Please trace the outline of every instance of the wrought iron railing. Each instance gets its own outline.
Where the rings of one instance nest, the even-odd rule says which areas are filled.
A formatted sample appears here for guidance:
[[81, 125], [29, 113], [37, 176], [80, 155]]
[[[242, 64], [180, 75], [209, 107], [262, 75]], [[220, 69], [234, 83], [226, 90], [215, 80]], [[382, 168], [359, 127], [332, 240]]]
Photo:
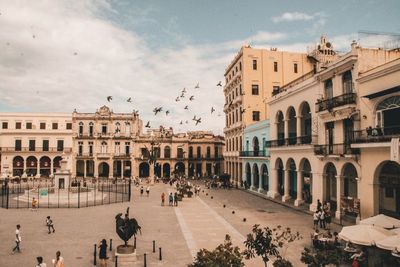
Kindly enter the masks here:
[[356, 94], [354, 93], [348, 93], [335, 97], [323, 100], [318, 100], [316, 104], [316, 112], [320, 112], [326, 110], [332, 110], [333, 108], [345, 105], [351, 104], [355, 104], [356, 102]]
[[268, 151], [264, 150], [259, 150], [257, 151], [240, 151], [239, 156], [242, 157], [265, 157], [269, 156], [269, 155]]
[[400, 125], [396, 125], [394, 126], [386, 127], [380, 128], [382, 127], [371, 128], [373, 127], [368, 127], [367, 129], [363, 130], [359, 130], [353, 131], [352, 138], [352, 143], [359, 143], [380, 142], [390, 142], [392, 138], [399, 138], [400, 136]]
[[325, 145], [314, 145], [314, 154], [317, 155], [321, 156], [334, 155], [340, 156], [349, 155], [356, 155], [360, 154], [360, 149], [358, 148], [351, 148], [350, 144], [329, 144]]

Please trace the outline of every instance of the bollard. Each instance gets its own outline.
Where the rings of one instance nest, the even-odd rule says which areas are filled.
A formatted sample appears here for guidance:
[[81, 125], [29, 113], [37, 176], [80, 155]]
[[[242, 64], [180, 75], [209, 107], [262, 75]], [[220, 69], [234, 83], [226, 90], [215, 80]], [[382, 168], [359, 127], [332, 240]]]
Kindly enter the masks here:
[[118, 267], [118, 256], [115, 256], [115, 267]]
[[96, 259], [97, 261], [97, 246], [98, 245], [94, 244], [94, 263], [95, 267], [97, 264]]
[[110, 239], [110, 246], [109, 250], [112, 251], [112, 239]]
[[145, 252], [144, 255], [144, 267], [147, 267], [147, 257], [146, 259], [147, 256]]
[[155, 253], [155, 240], [153, 240], [153, 253]]
[[136, 251], [136, 237], [134, 237], [134, 248]]
[[162, 249], [163, 248], [159, 247], [159, 260], [162, 261]]

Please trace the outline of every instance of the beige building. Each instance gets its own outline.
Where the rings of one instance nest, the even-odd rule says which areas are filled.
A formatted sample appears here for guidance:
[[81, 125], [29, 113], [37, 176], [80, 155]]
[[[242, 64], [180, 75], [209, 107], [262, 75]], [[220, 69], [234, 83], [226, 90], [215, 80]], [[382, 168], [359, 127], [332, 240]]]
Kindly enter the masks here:
[[[333, 45], [323, 47], [324, 37], [317, 49], [321, 55], [331, 55], [325, 60], [316, 58], [316, 73], [310, 77], [307, 75], [282, 87], [267, 104], [270, 111], [271, 133], [270, 150], [272, 171], [270, 177], [271, 190], [267, 193], [271, 197], [282, 197], [282, 201], [293, 201], [294, 205], [309, 204], [311, 210], [316, 210], [318, 200], [329, 201], [338, 218], [344, 214], [354, 217], [360, 215], [364, 218], [384, 211], [398, 214], [400, 206], [398, 200], [399, 189], [388, 190], [388, 186], [398, 184], [399, 173], [399, 165], [390, 160], [391, 153], [398, 156], [399, 144], [392, 140], [398, 140], [399, 134], [398, 104], [396, 100], [399, 94], [400, 77], [399, 72], [399, 62], [400, 54], [399, 50], [368, 49], [360, 47], [353, 43], [350, 52], [339, 57], [331, 49]], [[366, 127], [379, 125], [382, 129], [387, 128], [387, 133], [383, 129], [379, 139], [367, 139]]]
[[30, 177], [51, 176], [60, 165], [61, 156], [70, 157], [72, 149], [72, 121], [71, 114], [43, 113], [0, 113], [0, 121], [1, 125], [0, 130], [1, 168], [0, 172], [2, 177], [11, 177], [15, 176]]
[[35, 113], [1, 113], [0, 147], [1, 151], [1, 177], [51, 177], [60, 164], [61, 156], [68, 158], [68, 166], [74, 177], [97, 177], [120, 178], [158, 176], [170, 177], [174, 174], [197, 176], [220, 174], [223, 172], [223, 163], [224, 139], [207, 131], [199, 131], [175, 134], [172, 129], [151, 129], [144, 133], [142, 130], [143, 124], [136, 113], [115, 113], [105, 105], [93, 113], [82, 113], [75, 111], [71, 114]]
[[241, 159], [239, 159], [239, 153], [243, 148], [243, 134], [244, 128], [260, 121], [267, 119], [269, 113], [264, 102], [271, 97], [272, 92], [276, 92], [281, 86], [306, 74], [313, 70], [313, 66], [307, 58], [306, 54], [299, 53], [281, 52], [274, 49], [269, 50], [263, 49], [255, 49], [248, 46], [243, 46], [233, 60], [226, 69], [225, 74], [225, 84], [224, 88], [225, 102], [224, 111], [226, 115], [226, 126], [224, 130], [226, 145], [224, 154], [226, 171], [230, 174], [233, 182], [240, 183], [243, 171]]

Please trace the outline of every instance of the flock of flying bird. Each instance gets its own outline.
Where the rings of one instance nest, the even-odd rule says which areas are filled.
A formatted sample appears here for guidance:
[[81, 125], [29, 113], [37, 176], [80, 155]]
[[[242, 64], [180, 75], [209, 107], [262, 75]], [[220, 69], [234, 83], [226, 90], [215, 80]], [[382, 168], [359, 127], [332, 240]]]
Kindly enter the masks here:
[[[182, 91], [181, 91], [180, 95], [175, 98], [175, 102], [178, 102], [183, 100], [188, 92], [184, 87]], [[159, 107], [155, 107], [153, 110], [154, 116], [156, 116], [164, 111], [162, 106]], [[194, 116], [191, 121], [194, 121], [196, 126], [200, 123], [201, 123], [202, 118], [195, 115]], [[188, 97], [189, 101], [194, 101], [195, 99], [195, 95], [191, 95]], [[113, 100], [113, 96], [107, 96], [107, 101], [110, 102]], [[126, 102], [131, 103], [132, 103], [132, 98], [130, 97], [126, 99]], [[147, 128], [151, 128], [150, 123], [148, 120], [145, 126]], [[165, 114], [167, 117], [170, 113], [170, 110], [166, 109], [168, 110], [165, 110]], [[213, 114], [216, 110], [214, 107], [211, 107], [211, 114]], [[198, 82], [194, 88], [195, 89], [200, 89], [200, 86]], [[139, 113], [139, 110], [135, 110], [132, 112], [136, 115], [140, 114]], [[216, 86], [222, 87], [222, 83], [223, 82], [219, 81]], [[189, 110], [189, 105], [185, 105], [183, 110]], [[184, 123], [182, 119], [179, 124], [181, 125]], [[185, 124], [187, 124], [190, 122], [186, 119]], [[217, 116], [221, 116], [220, 114]]]

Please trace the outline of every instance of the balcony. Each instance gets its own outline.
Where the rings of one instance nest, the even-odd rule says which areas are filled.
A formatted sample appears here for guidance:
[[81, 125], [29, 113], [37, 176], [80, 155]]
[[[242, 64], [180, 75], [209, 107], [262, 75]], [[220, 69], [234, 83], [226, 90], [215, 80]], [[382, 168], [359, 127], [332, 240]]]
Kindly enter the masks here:
[[335, 156], [339, 156], [343, 157], [346, 155], [359, 155], [361, 151], [357, 148], [352, 148], [351, 149], [350, 144], [330, 144], [326, 145], [314, 145], [314, 154], [318, 156], [328, 156], [330, 155]]
[[370, 128], [365, 130], [361, 130], [353, 131], [353, 136], [352, 143], [358, 144], [363, 143], [378, 143], [391, 142], [392, 137], [393, 138], [399, 138], [400, 136], [400, 125], [388, 127], [380, 128]]
[[258, 151], [240, 151], [239, 156], [242, 157], [268, 157], [269, 155], [270, 154], [266, 151], [264, 150], [260, 150]]
[[114, 158], [119, 159], [123, 159], [130, 158], [130, 153], [117, 153], [113, 155]]
[[313, 136], [309, 135], [304, 135], [306, 136], [297, 136], [291, 137], [284, 139], [283, 138], [275, 140], [271, 140], [266, 142], [266, 146], [269, 147], [273, 148], [274, 147], [289, 146], [300, 145], [304, 145], [311, 144], [313, 139]]
[[93, 156], [93, 153], [77, 153], [76, 158], [93, 158], [94, 154]]
[[68, 153], [72, 151], [72, 148], [67, 148], [49, 147], [45, 148], [41, 147], [1, 147], [0, 150], [2, 152], [42, 152], [46, 153], [51, 152], [57, 152], [61, 153], [64, 152]]
[[111, 154], [110, 156], [110, 153], [97, 153], [97, 158], [101, 159], [99, 158], [107, 159], [105, 158], [110, 158]]
[[330, 111], [334, 108], [346, 105], [352, 104], [356, 104], [356, 93], [348, 93], [339, 96], [324, 100], [319, 100], [316, 104], [316, 112], [320, 112], [326, 110]]

